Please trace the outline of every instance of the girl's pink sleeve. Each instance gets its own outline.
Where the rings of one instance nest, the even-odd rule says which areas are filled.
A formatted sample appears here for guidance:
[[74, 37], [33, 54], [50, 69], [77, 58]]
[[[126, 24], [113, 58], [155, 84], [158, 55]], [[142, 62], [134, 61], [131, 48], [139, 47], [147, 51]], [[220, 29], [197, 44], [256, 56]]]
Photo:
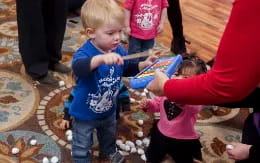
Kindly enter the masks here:
[[135, 0], [126, 0], [124, 4], [124, 7], [129, 10], [132, 10], [134, 6]]
[[148, 106], [147, 110], [150, 112], [160, 112], [160, 106], [163, 101], [163, 97], [155, 97], [154, 99], [148, 100]]

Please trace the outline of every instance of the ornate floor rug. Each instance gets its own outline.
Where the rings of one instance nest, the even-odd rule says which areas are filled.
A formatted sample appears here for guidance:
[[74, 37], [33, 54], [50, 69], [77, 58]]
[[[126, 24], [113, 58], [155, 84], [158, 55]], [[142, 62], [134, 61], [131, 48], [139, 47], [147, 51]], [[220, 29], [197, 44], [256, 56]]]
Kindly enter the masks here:
[[[65, 86], [59, 87], [51, 87], [40, 85], [32, 81], [25, 75], [18, 48], [16, 15], [15, 10], [16, 6], [14, 0], [0, 0], [0, 163], [37, 163], [47, 159], [51, 161], [57, 159], [62, 163], [71, 163], [71, 142], [65, 131], [59, 128], [59, 124], [62, 118], [63, 103], [68, 95], [73, 84], [73, 80], [72, 75], [65, 75], [54, 73], [57, 78], [65, 82]], [[232, 163], [233, 161], [228, 159], [225, 150], [225, 145], [232, 141], [240, 141], [243, 121], [247, 115], [247, 110], [238, 109], [218, 108], [211, 106], [204, 106], [204, 109], [198, 114], [199, 119], [196, 128], [201, 138], [204, 163]], [[154, 119], [159, 118], [159, 114], [152, 114], [141, 112], [138, 106], [138, 101], [144, 98], [152, 98], [149, 94], [143, 92], [143, 90], [137, 90], [129, 89], [131, 98], [131, 110], [123, 113], [121, 117], [118, 121], [117, 130], [118, 147], [129, 163], [142, 163], [144, 159], [142, 155], [147, 146], [147, 138]], [[74, 53], [86, 39], [82, 34], [80, 21], [78, 17], [67, 19], [67, 27], [63, 45], [63, 57], [62, 62], [70, 66], [70, 61]], [[120, 145], [120, 141], [130, 141], [138, 144], [137, 151], [131, 153], [127, 147]], [[169, 47], [164, 46], [162, 42], [157, 42], [156, 47], [165, 55], [170, 55]], [[93, 153], [93, 162], [98, 162], [98, 143], [95, 137], [92, 153]], [[127, 79], [124, 80], [127, 85]], [[171, 162], [168, 158], [166, 161]]]

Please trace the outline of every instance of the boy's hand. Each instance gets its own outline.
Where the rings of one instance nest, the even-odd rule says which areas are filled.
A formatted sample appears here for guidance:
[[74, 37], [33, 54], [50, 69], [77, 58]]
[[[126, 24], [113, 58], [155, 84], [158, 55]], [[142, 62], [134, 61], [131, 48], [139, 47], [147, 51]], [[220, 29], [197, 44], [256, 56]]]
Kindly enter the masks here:
[[161, 23], [157, 26], [157, 34], [161, 33], [163, 31], [164, 25], [165, 24]]
[[227, 153], [229, 157], [230, 158], [236, 160], [243, 160], [248, 158], [249, 156], [249, 151], [251, 147], [251, 145], [244, 144], [240, 143], [231, 143], [231, 145], [235, 148], [233, 149], [227, 149]]
[[60, 128], [65, 130], [66, 129], [70, 128], [70, 121], [69, 120], [65, 120], [63, 119], [60, 124]]
[[108, 54], [104, 54], [102, 57], [104, 62], [104, 64], [109, 65], [117, 64], [118, 65], [123, 65], [124, 63], [123, 59], [119, 54], [113, 53], [106, 53]]
[[94, 64], [96, 68], [97, 67], [102, 64], [111, 65], [115, 64], [119, 65], [123, 65], [124, 63], [123, 59], [122, 58], [119, 54], [113, 53], [105, 53], [107, 54], [98, 55], [94, 57], [93, 56], [92, 62], [93, 66]]
[[165, 82], [169, 79], [164, 73], [158, 70], [156, 70], [154, 76], [154, 80], [153, 80], [147, 85], [147, 89], [153, 93], [157, 96], [163, 96], [164, 94], [164, 86]]
[[146, 112], [148, 107], [148, 99], [142, 99], [139, 103], [140, 108]]

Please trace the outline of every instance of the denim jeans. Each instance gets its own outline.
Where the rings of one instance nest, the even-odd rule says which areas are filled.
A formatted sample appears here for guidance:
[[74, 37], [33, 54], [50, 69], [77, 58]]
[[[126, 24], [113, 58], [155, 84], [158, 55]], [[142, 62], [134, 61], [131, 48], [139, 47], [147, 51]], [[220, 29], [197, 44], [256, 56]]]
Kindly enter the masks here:
[[76, 118], [74, 118], [72, 124], [73, 130], [72, 151], [72, 157], [74, 161], [74, 163], [90, 163], [91, 161], [91, 155], [89, 151], [90, 151], [91, 147], [93, 144], [93, 130], [96, 129], [97, 131], [97, 136], [99, 144], [99, 157], [104, 158], [109, 157], [109, 155], [114, 153], [116, 152], [115, 137], [116, 124], [115, 113], [114, 113], [110, 116], [102, 119], [88, 120], [80, 120]]
[[[131, 54], [145, 51], [149, 49], [153, 48], [154, 44], [154, 39], [145, 40], [136, 38], [131, 36], [130, 35], [129, 42], [128, 54]], [[140, 58], [131, 60], [131, 61], [136, 62], [144, 61], [147, 57], [142, 57]]]

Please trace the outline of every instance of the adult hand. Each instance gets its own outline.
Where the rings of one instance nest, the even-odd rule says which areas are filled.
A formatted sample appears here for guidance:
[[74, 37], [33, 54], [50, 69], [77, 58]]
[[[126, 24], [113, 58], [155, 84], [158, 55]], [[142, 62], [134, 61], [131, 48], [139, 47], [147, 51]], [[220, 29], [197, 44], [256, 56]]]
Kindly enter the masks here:
[[249, 151], [252, 145], [250, 145], [239, 143], [231, 143], [232, 146], [233, 144], [234, 149], [227, 149], [227, 153], [229, 157], [230, 158], [236, 160], [243, 160], [248, 158], [249, 156]]
[[148, 84], [146, 88], [153, 93], [158, 96], [162, 96], [164, 95], [164, 91], [163, 90], [165, 82], [169, 79], [164, 73], [158, 70], [156, 70], [154, 76], [154, 80], [153, 80]]

